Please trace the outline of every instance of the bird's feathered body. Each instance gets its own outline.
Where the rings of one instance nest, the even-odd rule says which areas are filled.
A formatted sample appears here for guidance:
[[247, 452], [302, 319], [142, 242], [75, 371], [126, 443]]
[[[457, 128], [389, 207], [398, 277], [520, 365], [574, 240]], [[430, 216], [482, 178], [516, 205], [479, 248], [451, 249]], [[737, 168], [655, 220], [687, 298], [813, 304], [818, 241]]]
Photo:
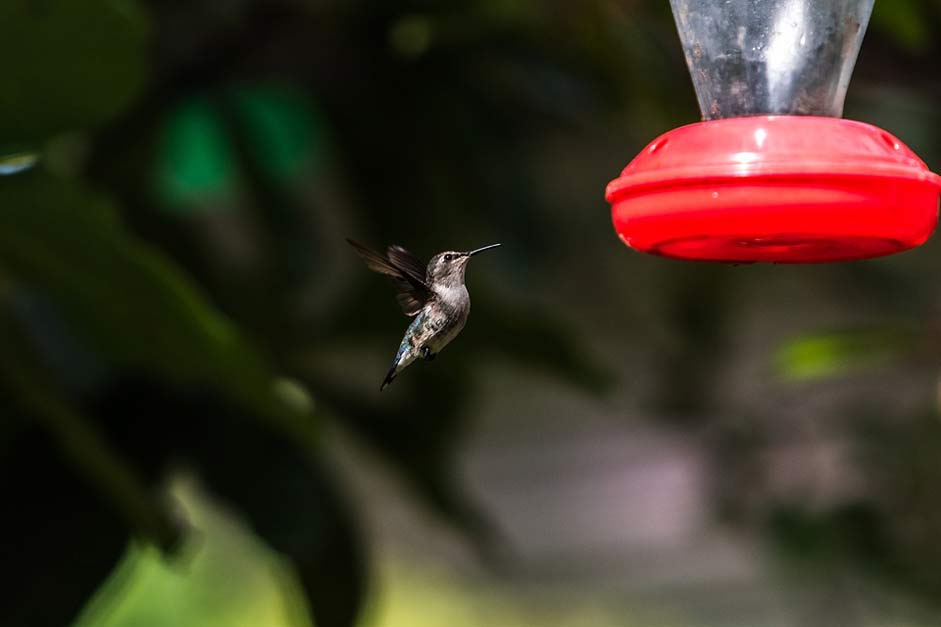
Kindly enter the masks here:
[[422, 356], [422, 348], [427, 348], [430, 355], [434, 356], [456, 337], [465, 326], [470, 310], [469, 294], [463, 301], [448, 302], [435, 297], [417, 314], [405, 333], [394, 361], [394, 371], [390, 373], [392, 379], [400, 371]]
[[405, 314], [414, 317], [404, 335], [392, 365], [379, 390], [390, 383], [401, 371], [418, 359], [431, 360], [458, 335], [465, 325], [470, 311], [470, 298], [464, 282], [466, 264], [472, 255], [499, 245], [490, 246], [468, 252], [444, 252], [434, 256], [426, 268], [416, 257], [400, 246], [390, 246], [384, 257], [353, 241], [348, 240], [372, 270], [390, 277], [397, 291], [397, 299]]

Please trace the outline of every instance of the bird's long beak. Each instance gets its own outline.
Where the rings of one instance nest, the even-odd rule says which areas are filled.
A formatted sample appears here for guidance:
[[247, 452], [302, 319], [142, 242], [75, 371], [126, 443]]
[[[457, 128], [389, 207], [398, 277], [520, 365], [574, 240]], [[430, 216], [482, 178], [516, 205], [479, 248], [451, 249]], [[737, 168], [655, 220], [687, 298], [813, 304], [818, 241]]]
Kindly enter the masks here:
[[479, 248], [468, 252], [466, 256], [473, 256], [479, 253], [501, 246], [502, 245], [498, 243]]

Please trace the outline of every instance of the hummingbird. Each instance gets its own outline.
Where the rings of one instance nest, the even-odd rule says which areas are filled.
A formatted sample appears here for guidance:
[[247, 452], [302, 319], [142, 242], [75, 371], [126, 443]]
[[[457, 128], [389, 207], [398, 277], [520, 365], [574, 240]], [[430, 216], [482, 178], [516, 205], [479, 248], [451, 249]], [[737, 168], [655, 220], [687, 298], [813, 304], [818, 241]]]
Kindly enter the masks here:
[[388, 246], [385, 257], [348, 238], [349, 243], [364, 260], [370, 270], [391, 277], [398, 302], [405, 315], [415, 318], [406, 330], [390, 369], [380, 387], [380, 392], [394, 380], [399, 373], [419, 358], [430, 361], [459, 334], [466, 324], [470, 309], [470, 298], [465, 283], [465, 270], [471, 257], [502, 244], [493, 244], [465, 252], [445, 251], [433, 256], [427, 266], [401, 245]]

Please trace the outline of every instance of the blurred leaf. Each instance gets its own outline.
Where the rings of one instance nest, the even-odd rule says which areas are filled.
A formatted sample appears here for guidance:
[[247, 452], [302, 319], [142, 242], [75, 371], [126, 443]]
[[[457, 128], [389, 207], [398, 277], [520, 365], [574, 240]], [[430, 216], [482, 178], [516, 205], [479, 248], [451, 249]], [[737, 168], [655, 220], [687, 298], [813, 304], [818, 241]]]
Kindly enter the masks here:
[[312, 621], [299, 592], [297, 582], [286, 560], [274, 554], [228, 510], [219, 507], [218, 501], [205, 494], [204, 486], [185, 475], [173, 480], [172, 496], [185, 510], [186, 517], [198, 531], [198, 538], [179, 559], [170, 562], [150, 547], [132, 544], [120, 564], [86, 607], [75, 627], [296, 627], [312, 627]]
[[0, 175], [12, 175], [28, 169], [34, 166], [39, 161], [39, 154], [29, 150], [18, 150], [14, 148], [6, 148], [0, 155]]
[[330, 470], [325, 464], [314, 461], [279, 438], [258, 428], [255, 422], [235, 421], [218, 434], [213, 445], [200, 452], [200, 470], [215, 492], [234, 503], [268, 545], [291, 560], [309, 602], [317, 627], [353, 627], [362, 607], [366, 590], [366, 569], [355, 522]]
[[172, 462], [194, 470], [212, 493], [223, 498], [236, 514], [244, 515], [253, 531], [270, 547], [283, 555], [293, 565], [318, 627], [350, 627], [361, 609], [367, 583], [358, 527], [327, 463], [284, 435], [265, 427], [250, 411], [209, 390], [189, 388], [182, 393], [147, 377], [127, 377], [111, 386], [90, 404], [107, 425], [112, 440], [155, 477]]
[[96, 427], [57, 392], [53, 380], [36, 361], [31, 349], [24, 340], [23, 330], [6, 314], [0, 320], [0, 336], [4, 349], [0, 354], [0, 386], [6, 389], [20, 406], [21, 410], [34, 418], [51, 437], [61, 455], [71, 462], [74, 471], [85, 478], [131, 529], [164, 549], [172, 549], [180, 538], [180, 530], [162, 504], [156, 501], [138, 475], [137, 470], [110, 445]]
[[157, 194], [167, 208], [174, 210], [188, 210], [203, 209], [222, 203], [236, 194], [239, 176], [233, 148], [222, 124], [208, 99], [193, 99], [181, 105], [168, 116], [155, 160], [155, 184]]
[[303, 174], [311, 172], [319, 166], [325, 157], [325, 125], [312, 103], [299, 92], [289, 87], [259, 85], [242, 88], [235, 92], [235, 99], [247, 133], [257, 155], [260, 168], [272, 179], [284, 185], [296, 182]]
[[[238, 158], [237, 139], [231, 136], [219, 107], [212, 97], [198, 97], [185, 102], [170, 113], [163, 129], [155, 166], [156, 193], [166, 207], [173, 210], [200, 210], [233, 203], [240, 190], [246, 183], [246, 177]], [[316, 169], [324, 159], [324, 124], [311, 103], [299, 92], [287, 86], [252, 85], [239, 88], [224, 96], [226, 105], [230, 99], [234, 104], [240, 126], [252, 153], [252, 161], [265, 176], [281, 185], [289, 186]]]
[[135, 0], [47, 0], [40, 2], [29, 0], [4, 0], [0, 5], [0, 73], [4, 78], [4, 87], [0, 92], [0, 137], [5, 141], [37, 141], [67, 130], [96, 125], [120, 112], [139, 91], [144, 77], [146, 20]]
[[[34, 427], [26, 427], [0, 458], [0, 491], [3, 501], [3, 514], [0, 518], [0, 561], [6, 574], [0, 606], [0, 624], [9, 626], [56, 627], [68, 625], [118, 561], [128, 541], [127, 528], [113, 508], [58, 453], [49, 436]], [[12, 420], [10, 408], [5, 407], [3, 421]]]
[[846, 331], [802, 336], [783, 345], [775, 355], [776, 370], [783, 377], [794, 380], [819, 379], [846, 373], [851, 370], [879, 365], [892, 361], [914, 350], [917, 336], [912, 332], [901, 329], [881, 329], [862, 331]]
[[0, 180], [0, 265], [18, 280], [46, 290], [67, 315], [74, 328], [116, 364], [141, 369], [176, 382], [211, 386], [294, 435], [299, 440], [312, 445], [314, 434], [309, 418], [292, 412], [275, 396], [273, 375], [265, 362], [241, 337], [234, 326], [214, 312], [194, 288], [179, 272], [153, 251], [141, 244], [121, 227], [111, 206], [76, 184], [36, 171]]
[[896, 42], [910, 50], [923, 49], [928, 42], [929, 31], [927, 27], [928, 17], [924, 8], [924, 4], [916, 0], [881, 0], [874, 5], [871, 20], [875, 29], [881, 30], [893, 38]]
[[[0, 319], [0, 453], [0, 491], [3, 501], [3, 514], [0, 518], [0, 563], [8, 574], [0, 605], [0, 624], [58, 627], [70, 623], [90, 595], [110, 571], [124, 549], [130, 527], [166, 546], [175, 542], [177, 530], [134, 476], [133, 469], [122, 462], [89, 422], [59, 398], [49, 377], [42, 373], [27, 342], [27, 335], [5, 314]], [[8, 284], [0, 284], [4, 302], [12, 294]]]
[[405, 57], [418, 57], [425, 53], [432, 42], [436, 26], [433, 20], [424, 15], [407, 15], [400, 18], [393, 23], [389, 30], [388, 38], [390, 46], [399, 54]]

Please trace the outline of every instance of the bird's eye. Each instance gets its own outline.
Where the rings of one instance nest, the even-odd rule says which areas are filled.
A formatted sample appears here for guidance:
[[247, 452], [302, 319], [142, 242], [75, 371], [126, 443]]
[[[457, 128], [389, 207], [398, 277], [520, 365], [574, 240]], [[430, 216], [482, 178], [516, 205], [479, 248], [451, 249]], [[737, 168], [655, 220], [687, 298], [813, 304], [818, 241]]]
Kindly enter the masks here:
[[444, 257], [444, 259], [447, 263], [448, 262], [452, 261], [453, 257], [452, 255], [448, 254], [447, 253]]

